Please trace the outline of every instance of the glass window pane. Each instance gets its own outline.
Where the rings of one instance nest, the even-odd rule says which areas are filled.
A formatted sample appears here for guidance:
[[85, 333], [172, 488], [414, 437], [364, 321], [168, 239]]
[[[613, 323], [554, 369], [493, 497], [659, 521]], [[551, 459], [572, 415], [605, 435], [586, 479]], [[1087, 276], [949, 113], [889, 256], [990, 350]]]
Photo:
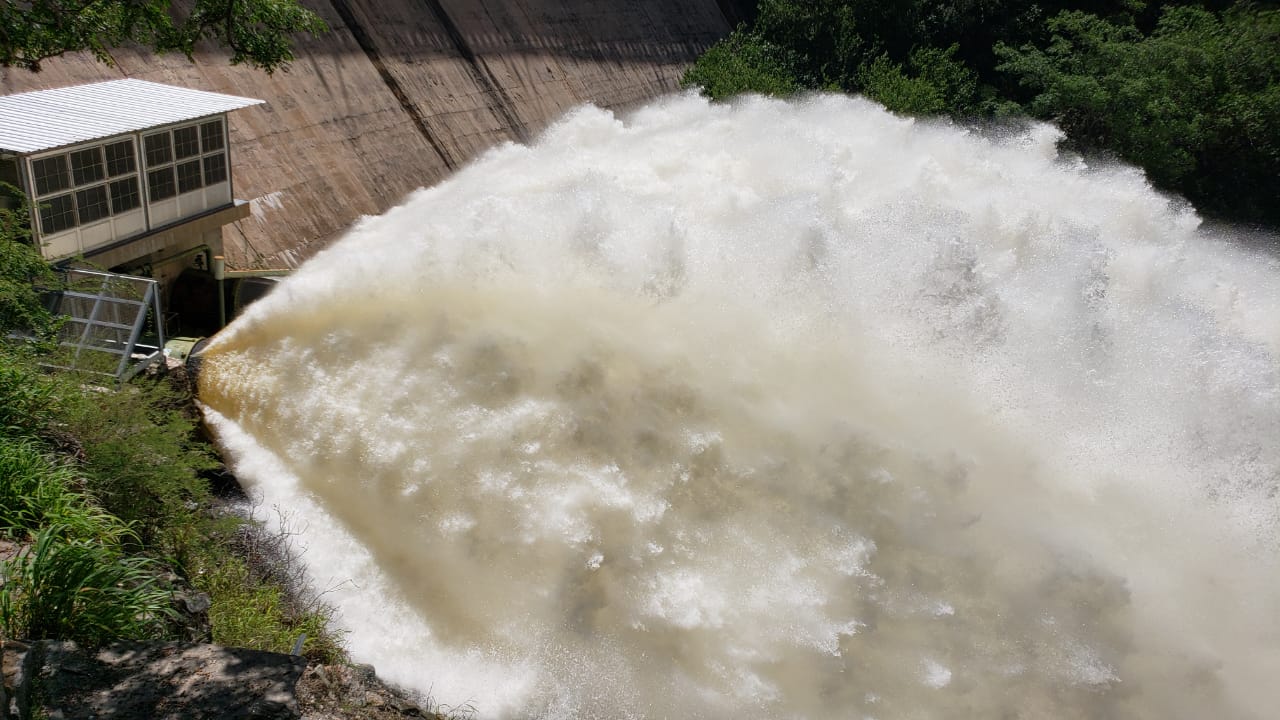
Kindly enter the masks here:
[[71, 194], [65, 194], [40, 201], [39, 213], [41, 229], [44, 234], [53, 234], [74, 227], [76, 223], [74, 213], [72, 198]]
[[100, 147], [94, 147], [88, 149], [72, 152], [70, 158], [74, 183], [78, 186], [100, 181], [106, 176]]
[[133, 145], [131, 139], [107, 145], [105, 148], [107, 169], [108, 175], [113, 177], [132, 172], [136, 169]]
[[220, 120], [215, 121], [203, 123], [200, 127], [201, 140], [203, 152], [208, 152], [224, 148], [225, 143], [222, 124]]
[[170, 162], [172, 159], [169, 132], [158, 133], [144, 137], [144, 143], [147, 167], [152, 167]]
[[218, 154], [204, 158], [204, 181], [206, 186], [223, 182], [227, 179], [226, 156], [223, 152]]
[[65, 154], [32, 161], [32, 168], [35, 178], [37, 196], [66, 189], [70, 187], [70, 178], [67, 165], [67, 159]]
[[110, 183], [110, 191], [112, 211], [115, 215], [140, 207], [140, 198], [137, 177], [131, 177]]
[[179, 193], [184, 193], [199, 189], [202, 185], [201, 176], [201, 162], [197, 160], [177, 165]]
[[76, 202], [80, 224], [85, 224], [109, 216], [109, 209], [107, 199], [106, 185], [99, 185], [76, 192]]
[[167, 167], [147, 172], [149, 200], [154, 201], [173, 197], [176, 193], [176, 187], [172, 167]]
[[8, 183], [16, 187], [20, 186], [21, 182], [19, 176], [18, 162], [17, 159], [0, 159], [0, 182]]
[[19, 177], [19, 168], [18, 159], [0, 159], [0, 183], [7, 183], [12, 188], [0, 187], [0, 209], [17, 209], [20, 205], [22, 183]]
[[198, 129], [194, 126], [176, 128], [173, 132], [174, 140], [174, 146], [176, 157], [180, 159], [191, 157], [200, 154]]

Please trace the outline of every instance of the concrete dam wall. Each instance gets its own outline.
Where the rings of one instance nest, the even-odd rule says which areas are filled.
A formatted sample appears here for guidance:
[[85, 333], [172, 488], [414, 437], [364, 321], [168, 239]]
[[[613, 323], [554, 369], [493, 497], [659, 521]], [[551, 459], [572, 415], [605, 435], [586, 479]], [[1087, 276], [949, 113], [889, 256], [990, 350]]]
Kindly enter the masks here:
[[335, 237], [361, 215], [382, 213], [417, 187], [433, 184], [486, 149], [502, 142], [528, 140], [568, 109], [585, 102], [620, 109], [676, 89], [680, 76], [697, 55], [746, 16], [748, 3], [734, 0], [652, 0], [642, 3], [619, 0], [304, 0], [332, 29], [319, 37], [299, 39], [296, 62], [272, 76], [246, 67], [231, 67], [217, 48], [203, 49], [191, 63], [181, 56], [158, 57], [131, 48], [114, 52], [115, 68], [98, 62], [86, 53], [50, 59], [39, 73], [11, 70], [0, 71], [0, 93], [5, 94], [122, 77], [129, 77], [263, 99], [267, 104], [231, 114], [234, 196], [252, 200], [252, 216], [224, 229], [229, 264], [236, 267], [293, 266]]

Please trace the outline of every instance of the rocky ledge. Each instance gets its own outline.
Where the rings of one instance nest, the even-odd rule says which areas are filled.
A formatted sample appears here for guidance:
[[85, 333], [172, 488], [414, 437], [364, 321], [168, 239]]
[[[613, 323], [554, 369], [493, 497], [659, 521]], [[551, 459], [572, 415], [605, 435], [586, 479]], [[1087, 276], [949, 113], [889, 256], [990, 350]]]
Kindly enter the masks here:
[[91, 651], [66, 641], [3, 642], [4, 684], [0, 696], [0, 716], [9, 720], [92, 718], [119, 720], [232, 720], [237, 719], [274, 720], [388, 720], [406, 717], [434, 717], [409, 696], [380, 682], [371, 666], [317, 665], [308, 668], [304, 657], [206, 644], [169, 642], [155, 643], [122, 642]]

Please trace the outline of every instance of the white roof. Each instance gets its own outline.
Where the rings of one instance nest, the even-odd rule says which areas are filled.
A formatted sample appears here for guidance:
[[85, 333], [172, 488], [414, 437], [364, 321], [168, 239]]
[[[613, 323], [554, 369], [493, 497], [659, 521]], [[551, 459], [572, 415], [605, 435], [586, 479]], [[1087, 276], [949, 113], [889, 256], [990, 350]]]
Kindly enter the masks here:
[[30, 153], [167, 124], [190, 120], [263, 103], [263, 100], [190, 89], [134, 79], [122, 79], [49, 90], [34, 91], [0, 97], [0, 151]]

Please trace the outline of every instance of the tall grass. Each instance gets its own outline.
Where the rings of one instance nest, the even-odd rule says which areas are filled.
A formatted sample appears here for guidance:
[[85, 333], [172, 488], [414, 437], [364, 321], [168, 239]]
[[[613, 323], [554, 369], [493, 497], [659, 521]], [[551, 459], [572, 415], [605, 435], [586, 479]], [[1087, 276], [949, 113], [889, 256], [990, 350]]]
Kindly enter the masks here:
[[283, 587], [254, 577], [255, 573], [238, 556], [223, 557], [197, 578], [197, 585], [213, 598], [209, 613], [213, 641], [218, 644], [249, 647], [288, 654], [297, 638], [304, 634], [308, 637], [302, 654], [321, 663], [334, 663], [342, 657], [342, 651], [334, 635], [327, 627], [330, 617], [329, 609], [317, 603], [305, 608], [297, 608], [289, 600]]
[[32, 440], [0, 438], [0, 532], [20, 539], [36, 533], [40, 528], [51, 525], [60, 525], [70, 537], [116, 541], [124, 533], [124, 525], [115, 517], [94, 505], [89, 498], [75, 490], [78, 480], [70, 467], [56, 462]]
[[145, 639], [163, 636], [168, 618], [173, 616], [170, 591], [159, 584], [156, 563], [146, 558], [122, 556], [107, 545], [92, 541], [67, 537], [65, 526], [53, 525], [39, 531], [33, 544], [15, 557], [0, 564], [0, 627], [6, 636], [33, 639], [70, 639], [93, 647], [114, 639]]

